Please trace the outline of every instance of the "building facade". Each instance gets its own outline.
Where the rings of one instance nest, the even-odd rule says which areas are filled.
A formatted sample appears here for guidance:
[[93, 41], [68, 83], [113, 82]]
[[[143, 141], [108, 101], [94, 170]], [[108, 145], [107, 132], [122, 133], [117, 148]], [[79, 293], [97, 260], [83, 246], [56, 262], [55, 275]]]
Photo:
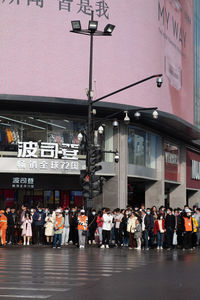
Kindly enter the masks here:
[[[83, 206], [82, 188], [80, 184], [80, 171], [85, 169], [85, 151], [79, 146], [78, 133], [87, 127], [87, 104], [85, 90], [88, 86], [89, 40], [86, 37], [70, 33], [71, 20], [81, 19], [82, 27], [86, 26], [93, 10], [100, 27], [108, 23], [116, 24], [112, 37], [95, 37], [93, 87], [95, 100], [101, 96], [154, 74], [163, 74], [163, 86], [157, 89], [156, 82], [151, 80], [95, 104], [94, 124], [103, 124], [104, 132], [101, 136], [95, 127], [95, 141], [105, 152], [100, 173], [103, 179], [102, 193], [94, 199], [94, 207], [124, 208], [128, 204], [134, 207], [143, 204], [147, 207], [164, 205], [174, 207], [181, 207], [187, 203], [190, 205], [199, 204], [200, 180], [200, 160], [199, 101], [199, 34], [198, 1], [164, 0], [150, 0], [104, 1], [44, 1], [1, 2], [0, 24], [2, 32], [0, 71], [0, 101], [1, 105], [0, 120], [0, 207], [19, 206], [23, 203], [28, 206], [34, 206], [39, 203], [43, 206]], [[152, 111], [142, 111], [144, 107], [158, 107], [159, 119], [152, 119]], [[131, 120], [129, 124], [124, 123], [124, 111], [128, 111]], [[108, 117], [116, 113], [119, 126], [113, 126], [114, 119]], [[136, 121], [134, 113], [137, 109], [141, 109], [141, 118]], [[113, 153], [108, 152], [119, 151], [119, 162], [115, 161]]]

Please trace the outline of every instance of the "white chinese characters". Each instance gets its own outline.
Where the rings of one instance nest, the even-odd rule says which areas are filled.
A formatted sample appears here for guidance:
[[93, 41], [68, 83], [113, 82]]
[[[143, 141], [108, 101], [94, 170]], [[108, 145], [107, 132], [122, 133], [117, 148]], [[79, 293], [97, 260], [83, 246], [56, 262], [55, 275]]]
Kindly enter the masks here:
[[[18, 158], [45, 158], [56, 159], [60, 158], [66, 160], [70, 159], [71, 160], [78, 160], [79, 146], [78, 144], [68, 144], [64, 143], [60, 145], [56, 143], [49, 143], [43, 142], [41, 143], [29, 141], [30, 142], [19, 142], [18, 145]], [[36, 163], [32, 164], [32, 168], [36, 168]]]

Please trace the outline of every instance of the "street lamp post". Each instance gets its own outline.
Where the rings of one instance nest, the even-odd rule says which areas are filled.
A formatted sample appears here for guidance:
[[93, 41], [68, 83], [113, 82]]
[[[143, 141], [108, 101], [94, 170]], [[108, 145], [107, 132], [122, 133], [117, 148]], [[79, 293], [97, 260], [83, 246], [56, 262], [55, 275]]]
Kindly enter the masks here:
[[93, 111], [92, 107], [93, 103], [93, 91], [92, 87], [93, 71], [93, 44], [94, 36], [111, 36], [115, 26], [111, 24], [107, 24], [104, 30], [105, 31], [101, 31], [97, 30], [98, 25], [98, 21], [94, 21], [94, 13], [92, 10], [91, 15], [91, 19], [89, 23], [88, 29], [81, 29], [81, 26], [80, 21], [72, 21], [72, 32], [85, 35], [89, 35], [90, 37], [90, 48], [89, 71], [89, 87], [87, 91], [88, 101], [88, 110], [87, 133], [87, 147], [86, 166], [87, 176], [89, 184], [89, 193], [88, 197], [85, 197], [85, 206], [87, 209], [92, 207], [93, 190], [92, 186], [94, 174], [91, 171], [91, 150], [94, 145], [93, 119]]
[[[94, 20], [94, 13], [92, 10], [91, 15], [91, 19], [89, 23], [88, 29], [82, 29], [80, 21], [72, 21], [72, 28], [71, 32], [79, 34], [86, 35], [90, 36], [90, 50], [89, 73], [89, 88], [87, 91], [88, 103], [88, 111], [87, 130], [87, 134], [86, 138], [87, 142], [86, 151], [87, 152], [86, 159], [86, 177], [89, 184], [89, 192], [85, 199], [85, 204], [84, 202], [86, 208], [92, 208], [93, 188], [93, 180], [95, 176], [94, 166], [91, 165], [91, 156], [94, 155], [95, 150], [94, 141], [93, 115], [93, 104], [104, 99], [113, 95], [121, 92], [134, 86], [156, 77], [157, 79], [157, 86], [161, 88], [162, 82], [162, 74], [156, 74], [129, 85], [113, 92], [103, 96], [93, 101], [92, 79], [93, 75], [93, 44], [94, 36], [111, 36], [115, 26], [111, 24], [107, 24], [103, 31], [97, 30], [98, 22]], [[116, 160], [118, 161], [119, 157], [117, 152], [112, 152], [116, 154]], [[119, 113], [118, 111], [111, 116], [113, 116]], [[94, 148], [94, 152], [90, 151]], [[93, 166], [93, 171], [91, 170]], [[145, 109], [148, 110], [148, 108]]]

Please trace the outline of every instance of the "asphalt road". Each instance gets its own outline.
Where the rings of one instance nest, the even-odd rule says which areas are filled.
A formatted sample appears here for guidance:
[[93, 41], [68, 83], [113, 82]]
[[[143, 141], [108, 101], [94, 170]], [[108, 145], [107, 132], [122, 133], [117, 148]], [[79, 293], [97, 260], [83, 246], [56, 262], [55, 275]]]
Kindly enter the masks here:
[[181, 250], [166, 251], [158, 251], [157, 250], [143, 251], [124, 249], [107, 249], [91, 248], [81, 249], [69, 247], [58, 249], [30, 247], [25, 248], [21, 247], [10, 247], [6, 248], [0, 248], [0, 299], [50, 299], [62, 300], [60, 299], [80, 300], [145, 299], [200, 299], [200, 250], [182, 252]]

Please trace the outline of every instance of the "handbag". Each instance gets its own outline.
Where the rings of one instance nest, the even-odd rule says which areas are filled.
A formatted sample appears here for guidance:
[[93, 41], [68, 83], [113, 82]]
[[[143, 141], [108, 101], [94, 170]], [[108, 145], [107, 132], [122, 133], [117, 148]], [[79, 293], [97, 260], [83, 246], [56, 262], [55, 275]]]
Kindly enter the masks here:
[[173, 241], [172, 243], [175, 247], [177, 244], [177, 235], [175, 231], [173, 235]]
[[23, 223], [20, 227], [20, 229], [23, 229]]
[[83, 236], [87, 236], [87, 230], [83, 230], [82, 233]]

